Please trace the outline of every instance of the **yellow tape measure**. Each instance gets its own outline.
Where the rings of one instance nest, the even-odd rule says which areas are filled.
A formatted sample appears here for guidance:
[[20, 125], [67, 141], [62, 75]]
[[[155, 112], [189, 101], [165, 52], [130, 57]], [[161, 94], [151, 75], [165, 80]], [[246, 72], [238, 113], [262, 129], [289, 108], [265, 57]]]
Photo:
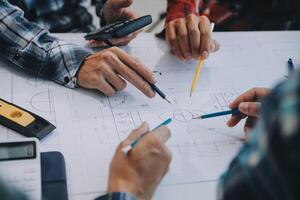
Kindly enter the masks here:
[[0, 124], [1, 124], [20, 133], [21, 134], [28, 137], [36, 137], [40, 139], [41, 139], [47, 135], [55, 129], [56, 127], [49, 122], [37, 115], [19, 107], [2, 99], [0, 99]]
[[0, 115], [24, 127], [28, 126], [31, 123], [36, 119], [31, 115], [28, 113], [1, 100], [0, 101]]

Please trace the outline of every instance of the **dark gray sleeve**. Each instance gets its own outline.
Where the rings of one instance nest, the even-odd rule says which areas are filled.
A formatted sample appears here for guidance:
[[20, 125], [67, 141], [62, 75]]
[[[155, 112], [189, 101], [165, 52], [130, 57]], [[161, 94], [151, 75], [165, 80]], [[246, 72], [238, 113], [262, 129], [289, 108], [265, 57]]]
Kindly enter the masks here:
[[28, 198], [22, 193], [13, 188], [11, 188], [6, 185], [1, 181], [0, 182], [0, 199], [3, 200], [28, 200]]

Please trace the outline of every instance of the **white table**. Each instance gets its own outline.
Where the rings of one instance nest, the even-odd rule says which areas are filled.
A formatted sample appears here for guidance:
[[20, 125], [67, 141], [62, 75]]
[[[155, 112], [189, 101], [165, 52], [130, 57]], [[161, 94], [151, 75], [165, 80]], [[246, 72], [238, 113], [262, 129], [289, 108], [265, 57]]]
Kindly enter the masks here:
[[[271, 87], [279, 81], [284, 79], [287, 72], [286, 62], [291, 56], [294, 60], [296, 66], [300, 66], [300, 32], [238, 32], [234, 33], [214, 33], [214, 37], [221, 43], [221, 50], [217, 53], [211, 56], [205, 63], [212, 68], [204, 69], [203, 76], [207, 76], [203, 79], [209, 83], [206, 87], [207, 89], [220, 87], [221, 82], [223, 87], [230, 87], [234, 86], [243, 91], [251, 88], [255, 86], [266, 87]], [[177, 199], [202, 199], [209, 200], [216, 199], [216, 191], [217, 181], [213, 181], [195, 182], [162, 186], [157, 190], [154, 199], [164, 200]], [[145, 34], [141, 34], [137, 39], [133, 41], [127, 49], [149, 66], [155, 66], [162, 58], [152, 56], [148, 56], [142, 52], [150, 51], [151, 55], [155, 55], [155, 48], [162, 49], [167, 52], [166, 45], [162, 41], [155, 39], [153, 35]], [[39, 85], [43, 81], [30, 78], [16, 70], [16, 72], [9, 67], [0, 68], [0, 78], [9, 78], [10, 75], [21, 82], [26, 80], [30, 85], [32, 80], [34, 84]], [[61, 142], [64, 135], [54, 134], [43, 142], [43, 151], [54, 150], [62, 150]], [[62, 39], [82, 45], [86, 43], [81, 34], [56, 34]], [[70, 194], [70, 198], [75, 200], [92, 199], [101, 193], [101, 191], [88, 193], [78, 194]], [[4, 140], [8, 138], [20, 137], [0, 127], [0, 139]], [[27, 93], [19, 93], [13, 94], [15, 99], [26, 99], [30, 92]], [[30, 109], [26, 102], [15, 100], [16, 103], [26, 108]], [[3, 98], [11, 99], [10, 93], [3, 92]], [[213, 66], [224, 64], [224, 70], [216, 69]], [[80, 173], [72, 172], [73, 175], [68, 178], [72, 179], [76, 179], [75, 175]], [[56, 120], [47, 115], [42, 115], [50, 120]], [[60, 87], [50, 83], [50, 87]], [[69, 155], [65, 154], [66, 160], [69, 160]], [[98, 170], [107, 170], [106, 167]], [[163, 56], [171, 56], [167, 53]], [[3, 65], [9, 65], [6, 61]], [[147, 49], [150, 45], [152, 49]], [[9, 85], [4, 87], [13, 87]], [[68, 89], [59, 89], [66, 91]], [[34, 92], [34, 87], [31, 92]], [[79, 155], [82, 152], [78, 151]]]

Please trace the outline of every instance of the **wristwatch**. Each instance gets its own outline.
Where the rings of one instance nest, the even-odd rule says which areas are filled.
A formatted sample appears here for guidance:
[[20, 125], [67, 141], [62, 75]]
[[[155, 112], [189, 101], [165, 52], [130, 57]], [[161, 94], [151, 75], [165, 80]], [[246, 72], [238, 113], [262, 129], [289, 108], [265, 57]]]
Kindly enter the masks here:
[[110, 193], [97, 198], [94, 200], [136, 200], [136, 198], [135, 198], [129, 194], [128, 193], [118, 192], [112, 192], [114, 193]]
[[94, 1], [96, 8], [96, 13], [99, 18], [100, 18], [100, 26], [105, 26], [106, 24], [106, 22], [103, 16], [103, 8], [105, 4], [108, 1], [106, 0], [94, 0]]

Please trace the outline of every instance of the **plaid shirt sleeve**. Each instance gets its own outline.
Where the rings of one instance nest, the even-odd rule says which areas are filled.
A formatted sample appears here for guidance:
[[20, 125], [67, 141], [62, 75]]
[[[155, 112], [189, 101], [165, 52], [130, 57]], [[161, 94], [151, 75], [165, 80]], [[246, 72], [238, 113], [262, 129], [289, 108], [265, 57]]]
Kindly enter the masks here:
[[196, 1], [194, 0], [168, 0], [167, 10], [167, 14], [166, 23], [167, 23], [176, 19], [185, 17], [186, 16], [193, 13], [198, 14], [198, 12], [196, 6]]
[[245, 144], [237, 156], [231, 164], [227, 172], [220, 179], [218, 200], [236, 200], [241, 199], [245, 200], [256, 199], [290, 199], [288, 200], [300, 199], [300, 161], [299, 157], [300, 153], [300, 77], [298, 73], [298, 77], [294, 77], [285, 83], [281, 84], [274, 89], [270, 96], [266, 98], [263, 104], [263, 109], [261, 118], [251, 135], [249, 142]]
[[37, 75], [54, 81], [67, 87], [72, 88], [76, 87], [76, 73], [83, 61], [90, 53], [90, 52], [73, 44], [62, 41], [50, 35], [48, 31], [35, 24], [28, 21], [23, 17], [23, 13], [20, 9], [9, 4], [6, 0], [2, 0], [0, 3], [0, 52], [9, 60], [25, 70]]

